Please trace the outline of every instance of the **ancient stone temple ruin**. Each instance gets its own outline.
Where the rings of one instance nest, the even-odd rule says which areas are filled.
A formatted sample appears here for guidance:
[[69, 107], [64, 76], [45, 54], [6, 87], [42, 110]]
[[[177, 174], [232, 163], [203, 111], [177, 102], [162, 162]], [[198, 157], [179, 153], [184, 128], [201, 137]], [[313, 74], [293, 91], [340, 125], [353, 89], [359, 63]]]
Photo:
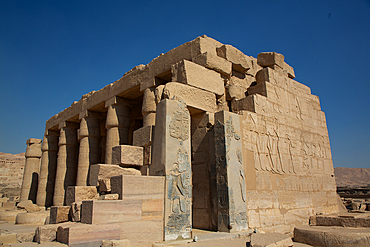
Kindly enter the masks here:
[[72, 208], [72, 221], [82, 222], [57, 231], [67, 238], [66, 243], [72, 243], [74, 238], [78, 239], [78, 227], [86, 227], [90, 224], [105, 224], [104, 231], [110, 231], [110, 237], [118, 230], [128, 238], [134, 238], [139, 231], [131, 230], [138, 228], [156, 241], [191, 237], [191, 233], [194, 228], [225, 232], [238, 232], [256, 228], [272, 232], [290, 232], [296, 226], [307, 224], [310, 216], [338, 212], [336, 189], [331, 153], [324, 111], [320, 107], [319, 98], [311, 93], [310, 88], [296, 81], [293, 68], [284, 62], [284, 56], [274, 52], [260, 53], [256, 58], [246, 55], [232, 45], [225, 45], [207, 36], [201, 36], [153, 59], [149, 64], [136, 66], [121, 78], [98, 91], [90, 92], [69, 107], [49, 119], [46, 123], [44, 139], [31, 139], [27, 140], [26, 163], [22, 187], [21, 201], [30, 199], [39, 206], [50, 207], [50, 221], [61, 222], [58, 218]]

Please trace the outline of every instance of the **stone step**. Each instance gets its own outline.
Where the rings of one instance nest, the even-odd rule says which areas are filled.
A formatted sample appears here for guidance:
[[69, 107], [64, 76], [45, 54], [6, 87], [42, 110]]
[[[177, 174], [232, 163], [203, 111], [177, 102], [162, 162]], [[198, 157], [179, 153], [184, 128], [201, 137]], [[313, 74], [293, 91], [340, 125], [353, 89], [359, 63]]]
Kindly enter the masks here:
[[310, 225], [323, 226], [332, 226], [353, 227], [370, 227], [370, 213], [341, 213], [338, 215], [318, 215], [310, 217]]
[[358, 246], [370, 246], [370, 228], [355, 228], [349, 227], [327, 226], [300, 226], [294, 228], [294, 241], [297, 242], [307, 244], [314, 246], [326, 246], [335, 247]]

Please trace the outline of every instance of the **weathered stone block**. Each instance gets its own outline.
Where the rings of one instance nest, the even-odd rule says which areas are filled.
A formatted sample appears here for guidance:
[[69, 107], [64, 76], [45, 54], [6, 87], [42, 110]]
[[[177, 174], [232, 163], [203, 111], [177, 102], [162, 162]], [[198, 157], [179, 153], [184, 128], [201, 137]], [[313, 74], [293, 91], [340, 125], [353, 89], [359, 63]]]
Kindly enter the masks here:
[[183, 99], [187, 105], [193, 108], [198, 109], [202, 111], [210, 112], [214, 113], [218, 108], [217, 104], [216, 95], [213, 93], [187, 85], [180, 83], [174, 82], [170, 82], [165, 85], [163, 96], [166, 99], [172, 99], [175, 95]]
[[146, 126], [134, 131], [133, 134], [133, 146], [135, 146], [146, 147], [152, 145], [153, 138], [155, 127], [156, 126], [151, 125], [150, 126]]
[[172, 81], [176, 82], [180, 82], [198, 88], [214, 93], [220, 96], [225, 93], [224, 86], [224, 82], [219, 73], [208, 69], [195, 63], [185, 60], [184, 60], [172, 66], [171, 73], [172, 71]]
[[259, 53], [257, 57], [257, 62], [260, 66], [265, 67], [276, 65], [281, 66], [279, 67], [284, 68], [284, 55], [274, 52], [262, 52], [264, 53]]
[[250, 246], [253, 247], [284, 247], [293, 246], [293, 242], [291, 238], [287, 235], [279, 233], [256, 233], [251, 235], [251, 239]]
[[86, 200], [97, 199], [99, 195], [98, 196], [97, 190], [95, 186], [70, 186], [67, 188], [66, 199], [66, 204], [67, 206], [71, 206], [73, 202], [80, 202]]
[[70, 226], [74, 224], [75, 223], [68, 222], [64, 222], [66, 223], [54, 224], [39, 226], [36, 228], [34, 237], [34, 241], [40, 244], [54, 241], [56, 240], [57, 230], [59, 226]]
[[50, 213], [47, 211], [40, 211], [36, 212], [20, 213], [16, 216], [16, 222], [14, 222], [18, 225], [41, 225], [45, 224], [47, 217], [49, 217]]
[[55, 224], [69, 221], [70, 217], [69, 216], [70, 208], [72, 207], [68, 206], [52, 206], [50, 209], [50, 224]]
[[0, 221], [5, 221], [11, 223], [15, 223], [16, 219], [16, 216], [20, 213], [24, 213], [27, 211], [25, 210], [14, 210], [10, 211], [0, 211]]
[[214, 54], [206, 52], [206, 53], [201, 54], [193, 58], [192, 61], [207, 68], [214, 70], [222, 74], [226, 75], [230, 75], [232, 70], [232, 63]]
[[217, 55], [228, 60], [229, 61], [233, 64], [233, 70], [243, 73], [246, 73], [251, 67], [251, 62], [250, 58], [241, 52], [241, 51], [234, 47], [230, 45], [224, 45], [218, 48], [217, 49]]
[[111, 193], [115, 195], [115, 193], [119, 195], [119, 200], [134, 199], [138, 199], [142, 200], [147, 199], [160, 199], [164, 197], [164, 177], [158, 176], [137, 176], [125, 175], [116, 176], [111, 178]]
[[135, 166], [139, 167], [143, 166], [143, 155], [144, 155], [143, 151], [143, 147], [132, 146], [128, 145], [121, 145], [113, 147], [112, 154], [112, 162], [113, 164], [117, 164], [121, 166]]
[[81, 223], [92, 224], [101, 224], [116, 223], [123, 222], [124, 218], [123, 208], [124, 204], [122, 200], [91, 200], [87, 201], [83, 201], [81, 209]]
[[[111, 176], [126, 175], [141, 175], [140, 171], [136, 169], [132, 168], [123, 168], [119, 166], [115, 165], [107, 164], [98, 164], [90, 166], [90, 168], [89, 185], [94, 186], [99, 186], [99, 181], [102, 180], [110, 180]], [[110, 190], [110, 187], [106, 189]]]
[[[4, 202], [2, 203], [2, 207], [7, 210], [14, 210], [15, 208], [15, 202], [6, 201], [8, 202]], [[31, 202], [32, 204], [32, 201]]]
[[227, 88], [227, 99], [229, 100], [236, 99], [240, 99], [245, 98], [245, 93], [244, 89], [236, 85], [229, 85]]
[[97, 225], [81, 224], [77, 223], [72, 226], [59, 226], [57, 232], [57, 241], [68, 245], [69, 246], [85, 246], [100, 247], [103, 240], [120, 240], [120, 224], [105, 224]]

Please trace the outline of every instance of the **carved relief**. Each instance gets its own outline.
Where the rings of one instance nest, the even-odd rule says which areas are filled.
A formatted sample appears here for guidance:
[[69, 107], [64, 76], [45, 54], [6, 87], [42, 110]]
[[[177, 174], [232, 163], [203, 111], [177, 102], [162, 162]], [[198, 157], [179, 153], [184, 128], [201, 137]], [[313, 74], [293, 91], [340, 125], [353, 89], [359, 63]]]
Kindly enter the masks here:
[[191, 209], [191, 200], [192, 196], [191, 191], [191, 169], [189, 159], [189, 154], [185, 151], [178, 149], [177, 160], [173, 164], [172, 168], [166, 176], [168, 183], [168, 198], [170, 202], [170, 215], [168, 216], [168, 220], [166, 228], [168, 234], [183, 232], [185, 232], [191, 229], [190, 217]]
[[189, 127], [189, 122], [190, 118], [189, 113], [183, 110], [179, 110], [181, 111], [176, 111], [173, 115], [169, 126], [170, 134], [171, 137], [178, 139], [182, 141], [187, 140], [189, 137], [188, 129]]
[[243, 166], [243, 157], [241, 149], [241, 137], [234, 125], [233, 120], [233, 116], [229, 116], [225, 121], [223, 125], [220, 121], [216, 121], [214, 132], [215, 133], [217, 182], [218, 208], [218, 231], [240, 230], [243, 229], [247, 226], [247, 217], [242, 205], [245, 207], [246, 195], [246, 188], [244, 171]]

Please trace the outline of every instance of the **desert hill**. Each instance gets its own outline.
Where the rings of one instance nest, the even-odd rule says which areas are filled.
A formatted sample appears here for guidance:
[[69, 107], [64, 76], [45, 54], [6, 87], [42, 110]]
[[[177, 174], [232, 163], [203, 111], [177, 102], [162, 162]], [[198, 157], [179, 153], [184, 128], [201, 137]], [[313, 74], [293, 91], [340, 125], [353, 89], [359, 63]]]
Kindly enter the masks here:
[[25, 153], [13, 154], [6, 153], [0, 152], [0, 193], [5, 195], [9, 197], [10, 196], [17, 196], [20, 194], [20, 190], [22, 181], [25, 162]]
[[337, 167], [333, 169], [335, 174], [337, 187], [352, 187], [350, 188], [359, 187], [369, 187], [370, 185], [370, 168], [351, 168]]

